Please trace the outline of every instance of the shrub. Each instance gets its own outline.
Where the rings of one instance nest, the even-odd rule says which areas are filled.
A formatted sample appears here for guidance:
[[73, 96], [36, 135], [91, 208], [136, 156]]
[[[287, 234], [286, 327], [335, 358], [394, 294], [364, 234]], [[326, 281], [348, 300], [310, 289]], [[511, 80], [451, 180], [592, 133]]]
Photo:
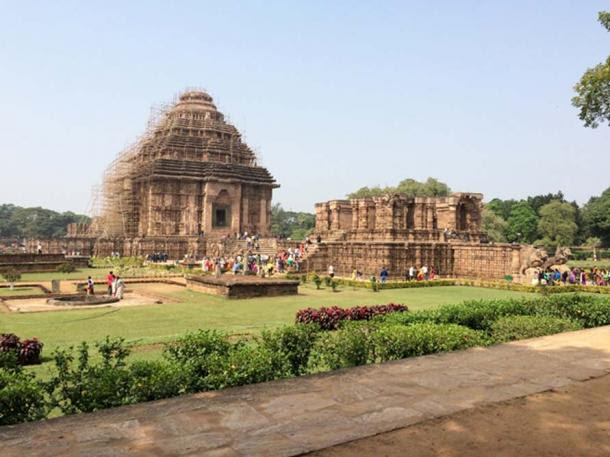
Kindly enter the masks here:
[[484, 334], [459, 325], [451, 324], [416, 323], [408, 326], [394, 325], [381, 325], [372, 336], [376, 361], [380, 362], [405, 358], [440, 352], [458, 350], [486, 344], [487, 340]]
[[4, 369], [0, 368], [0, 426], [38, 420], [45, 418], [48, 411], [48, 404], [45, 394], [44, 386], [34, 378], [34, 374], [26, 373], [18, 369], [12, 370]]
[[371, 276], [370, 281], [371, 288], [373, 292], [377, 292], [379, 289], [378, 283], [376, 278], [375, 276]]
[[24, 365], [41, 364], [41, 355], [43, 343], [39, 341], [35, 338], [31, 339], [21, 341], [21, 346], [18, 352], [18, 360], [20, 364]]
[[610, 300], [606, 298], [581, 295], [576, 294], [574, 295], [555, 295], [547, 297], [541, 302], [537, 304], [537, 313], [570, 319], [580, 322], [586, 328], [606, 325], [610, 325]]
[[494, 342], [504, 342], [536, 337], [581, 329], [582, 325], [569, 319], [547, 316], [506, 316], [501, 318], [494, 322], [491, 330]]
[[316, 289], [320, 290], [320, 286], [322, 282], [321, 278], [317, 275], [314, 275], [312, 278], [313, 281], [316, 286]]
[[374, 362], [373, 346], [371, 343], [371, 336], [376, 326], [375, 324], [364, 322], [351, 322], [345, 324], [341, 329], [335, 332], [326, 332], [317, 340], [311, 355], [309, 370], [315, 372], [333, 370], [341, 368], [362, 365]]
[[273, 354], [264, 347], [255, 345], [244, 344], [241, 342], [232, 347], [226, 357], [214, 356], [209, 358], [208, 374], [204, 381], [205, 387], [210, 390], [219, 389], [256, 383], [267, 381], [286, 376], [284, 372], [276, 373], [275, 368]]
[[94, 411], [122, 405], [128, 403], [130, 387], [130, 376], [125, 361], [129, 351], [122, 339], [111, 339], [107, 337], [105, 341], [96, 345], [102, 357], [101, 362], [91, 363], [89, 359], [89, 347], [84, 341], [78, 349], [78, 361], [75, 365], [71, 347], [69, 351], [57, 351], [54, 355], [56, 370], [49, 383], [49, 387], [53, 392], [53, 405], [59, 408], [66, 414]]
[[164, 357], [168, 360], [183, 366], [184, 369], [192, 373], [189, 390], [196, 391], [206, 390], [210, 388], [208, 379], [207, 378], [210, 374], [211, 367], [218, 367], [228, 356], [233, 347], [226, 335], [217, 331], [209, 330], [201, 330], [197, 332], [188, 334], [174, 342], [166, 345], [164, 352]]
[[63, 273], [71, 273], [77, 270], [73, 263], [69, 262], [65, 262], [63, 263], [57, 267], [57, 271]]
[[337, 290], [338, 282], [334, 280], [331, 280], [330, 285], [331, 287], [333, 292], [336, 292]]
[[313, 347], [319, 335], [320, 329], [318, 325], [312, 324], [295, 324], [297, 325], [287, 326], [271, 331], [263, 331], [262, 335], [261, 344], [273, 355], [274, 363], [274, 368], [278, 373], [285, 372], [293, 376], [298, 376], [306, 372], [307, 364]]
[[41, 358], [40, 360], [43, 344], [35, 338], [21, 341], [15, 334], [2, 334], [0, 337], [0, 352], [15, 352], [17, 362], [21, 365], [41, 364]]
[[332, 278], [329, 276], [325, 276], [324, 278], [324, 282], [326, 287], [330, 287], [332, 282]]
[[468, 327], [474, 330], [484, 330], [489, 331], [493, 322], [500, 317], [508, 315], [529, 314], [533, 314], [536, 309], [532, 306], [533, 302], [525, 299], [515, 300], [467, 301], [456, 305], [446, 305], [439, 308], [436, 314], [436, 323], [445, 323], [456, 324]]
[[13, 289], [14, 287], [14, 283], [20, 280], [21, 278], [21, 273], [17, 270], [14, 268], [7, 268], [1, 271], [0, 272], [0, 276], [2, 276], [4, 280], [10, 284], [10, 288]]
[[341, 308], [337, 306], [318, 308], [320, 309], [307, 308], [298, 311], [296, 317], [296, 323], [308, 324], [313, 323], [317, 324], [322, 330], [334, 330], [338, 328], [341, 322], [346, 320], [350, 321], [365, 320], [369, 320], [376, 316], [391, 313], [409, 311], [406, 306], [399, 304], [389, 304], [387, 305], [360, 306], [349, 308]]
[[130, 386], [129, 386], [127, 402], [134, 403], [169, 398], [189, 392], [190, 379], [193, 374], [189, 370], [185, 370], [183, 366], [175, 363], [171, 363], [163, 361], [136, 361], [129, 366]]

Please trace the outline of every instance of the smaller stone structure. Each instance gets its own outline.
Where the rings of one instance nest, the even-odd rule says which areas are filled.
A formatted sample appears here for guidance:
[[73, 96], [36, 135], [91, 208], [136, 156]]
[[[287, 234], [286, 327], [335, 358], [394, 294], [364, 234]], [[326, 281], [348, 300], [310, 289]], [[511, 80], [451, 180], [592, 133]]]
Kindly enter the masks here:
[[189, 276], [187, 279], [187, 287], [191, 289], [209, 294], [225, 296], [232, 299], [238, 299], [268, 296], [297, 295], [299, 282], [298, 280], [271, 279], [266, 279], [253, 276], [223, 276], [219, 277], [207, 276]]

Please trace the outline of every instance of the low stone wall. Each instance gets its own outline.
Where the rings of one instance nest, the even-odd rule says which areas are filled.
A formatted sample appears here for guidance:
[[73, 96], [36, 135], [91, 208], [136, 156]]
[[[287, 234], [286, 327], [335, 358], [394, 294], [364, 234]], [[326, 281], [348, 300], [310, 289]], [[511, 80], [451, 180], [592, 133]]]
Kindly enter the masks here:
[[239, 299], [266, 296], [273, 296], [294, 295], [298, 294], [298, 290], [299, 280], [264, 279], [255, 277], [232, 277], [222, 276], [218, 278], [211, 276], [189, 276], [187, 279], [187, 287], [194, 290], [209, 294], [216, 295], [225, 296], [232, 299]]
[[61, 254], [4, 254], [0, 256], [0, 270], [13, 268], [22, 273], [29, 272], [46, 272], [57, 271], [58, 267], [64, 263], [72, 263], [77, 268], [83, 268], [88, 266], [88, 257], [72, 257]]

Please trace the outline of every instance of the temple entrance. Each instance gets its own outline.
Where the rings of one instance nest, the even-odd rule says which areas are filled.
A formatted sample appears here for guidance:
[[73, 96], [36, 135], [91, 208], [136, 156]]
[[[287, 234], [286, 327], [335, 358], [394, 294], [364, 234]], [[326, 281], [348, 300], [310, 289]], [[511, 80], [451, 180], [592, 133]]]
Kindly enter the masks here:
[[213, 205], [213, 218], [212, 223], [213, 227], [217, 228], [221, 228], [228, 227], [229, 223], [230, 213], [230, 207], [223, 205]]

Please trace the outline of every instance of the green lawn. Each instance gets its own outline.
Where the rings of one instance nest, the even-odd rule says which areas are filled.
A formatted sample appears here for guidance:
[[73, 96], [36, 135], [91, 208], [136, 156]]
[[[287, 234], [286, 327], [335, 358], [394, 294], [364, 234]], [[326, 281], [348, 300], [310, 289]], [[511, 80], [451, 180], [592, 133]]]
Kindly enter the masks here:
[[211, 296], [185, 289], [170, 294], [180, 302], [135, 307], [61, 311], [36, 313], [0, 313], [0, 333], [12, 332], [23, 338], [37, 337], [44, 342], [46, 355], [56, 348], [76, 344], [82, 341], [93, 342], [103, 339], [106, 335], [121, 336], [135, 344], [148, 344], [170, 340], [186, 332], [202, 328], [223, 330], [231, 334], [258, 333], [261, 329], [292, 323], [297, 310], [307, 307], [318, 307], [327, 305], [352, 306], [364, 304], [386, 304], [391, 302], [407, 304], [411, 310], [430, 308], [447, 303], [457, 303], [467, 299], [482, 299], [523, 296], [525, 293], [468, 287], [439, 287], [385, 290], [376, 293], [363, 289], [343, 288], [335, 294], [329, 289], [316, 290], [311, 285], [301, 286], [299, 296], [259, 298], [243, 300], [229, 300], [223, 297]]
[[0, 297], [26, 295], [38, 295], [43, 293], [43, 291], [36, 287], [32, 288], [28, 287], [20, 287], [16, 286], [14, 289], [10, 289], [10, 287], [4, 287], [0, 288]]
[[597, 268], [606, 269], [610, 269], [610, 259], [602, 259], [595, 262], [592, 260], [582, 260], [578, 261], [576, 260], [572, 260], [568, 261], [568, 266], [588, 269]]
[[90, 276], [95, 279], [101, 279], [105, 278], [109, 270], [106, 268], [84, 268], [71, 273], [50, 272], [36, 273], [22, 273], [20, 282], [33, 282], [50, 281], [54, 279], [63, 280], [76, 280], [80, 279], [85, 280]]

